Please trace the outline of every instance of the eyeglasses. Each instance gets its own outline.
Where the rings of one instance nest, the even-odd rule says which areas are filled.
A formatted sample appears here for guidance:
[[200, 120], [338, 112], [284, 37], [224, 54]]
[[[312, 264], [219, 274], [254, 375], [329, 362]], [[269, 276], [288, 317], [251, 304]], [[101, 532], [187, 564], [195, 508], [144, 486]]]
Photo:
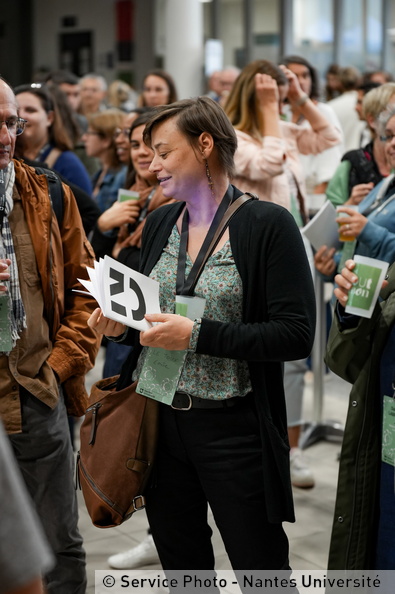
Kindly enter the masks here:
[[129, 138], [130, 132], [130, 128], [124, 128], [122, 129], [119, 128], [115, 129], [113, 136], [114, 139], [118, 138], [121, 134], [126, 138]]
[[383, 142], [390, 143], [393, 139], [395, 136], [395, 134], [391, 132], [389, 132], [382, 136], [380, 136], [380, 140]]
[[24, 131], [27, 120], [17, 117], [12, 117], [7, 120], [0, 121], [0, 126], [1, 128], [3, 124], [5, 124], [9, 133], [17, 136], [21, 135]]

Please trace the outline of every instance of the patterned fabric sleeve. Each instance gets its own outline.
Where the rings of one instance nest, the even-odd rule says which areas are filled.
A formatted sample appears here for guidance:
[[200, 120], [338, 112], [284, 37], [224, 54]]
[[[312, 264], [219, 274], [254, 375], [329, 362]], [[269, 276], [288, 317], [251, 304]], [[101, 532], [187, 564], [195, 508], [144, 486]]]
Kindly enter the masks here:
[[189, 345], [188, 350], [192, 352], [196, 352], [197, 344], [198, 339], [201, 326], [201, 319], [195, 319], [193, 325], [192, 332]]

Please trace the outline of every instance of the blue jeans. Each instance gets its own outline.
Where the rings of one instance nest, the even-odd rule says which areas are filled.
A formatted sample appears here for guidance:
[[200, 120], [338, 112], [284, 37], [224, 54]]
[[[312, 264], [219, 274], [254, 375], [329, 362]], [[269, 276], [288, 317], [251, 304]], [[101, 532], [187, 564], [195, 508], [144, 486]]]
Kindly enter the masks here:
[[374, 564], [374, 569], [387, 571], [386, 570], [395, 570], [395, 541], [394, 537], [395, 515], [395, 510], [394, 506], [395, 500], [394, 486], [395, 482], [395, 470], [393, 466], [381, 461], [380, 492], [379, 499], [380, 510], [378, 524], [378, 529], [376, 549], [376, 556]]

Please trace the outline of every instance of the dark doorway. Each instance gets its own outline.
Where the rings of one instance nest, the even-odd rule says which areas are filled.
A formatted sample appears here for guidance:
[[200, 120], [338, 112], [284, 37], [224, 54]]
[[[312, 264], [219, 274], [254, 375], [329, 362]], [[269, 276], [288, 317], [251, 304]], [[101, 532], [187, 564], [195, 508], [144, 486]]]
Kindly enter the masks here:
[[60, 41], [59, 64], [60, 69], [72, 72], [78, 76], [82, 76], [86, 74], [94, 71], [92, 41], [93, 35], [91, 31], [84, 32], [60, 34]]
[[33, 40], [32, 35], [33, 21], [32, 0], [14, 0], [11, 2], [0, 2], [1, 11], [0, 16], [0, 74], [13, 86], [20, 84], [31, 82], [33, 62]]

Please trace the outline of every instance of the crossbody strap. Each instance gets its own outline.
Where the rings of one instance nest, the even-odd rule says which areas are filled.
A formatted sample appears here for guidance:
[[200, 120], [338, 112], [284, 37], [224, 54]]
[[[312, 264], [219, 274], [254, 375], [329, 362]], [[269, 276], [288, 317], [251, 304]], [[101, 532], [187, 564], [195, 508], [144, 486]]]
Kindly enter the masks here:
[[193, 284], [192, 289], [194, 289], [208, 259], [213, 253], [215, 248], [229, 225], [231, 220], [238, 210], [248, 202], [252, 200], [258, 200], [257, 196], [251, 193], [245, 193], [237, 198], [227, 209], [217, 229], [202, 261]]

